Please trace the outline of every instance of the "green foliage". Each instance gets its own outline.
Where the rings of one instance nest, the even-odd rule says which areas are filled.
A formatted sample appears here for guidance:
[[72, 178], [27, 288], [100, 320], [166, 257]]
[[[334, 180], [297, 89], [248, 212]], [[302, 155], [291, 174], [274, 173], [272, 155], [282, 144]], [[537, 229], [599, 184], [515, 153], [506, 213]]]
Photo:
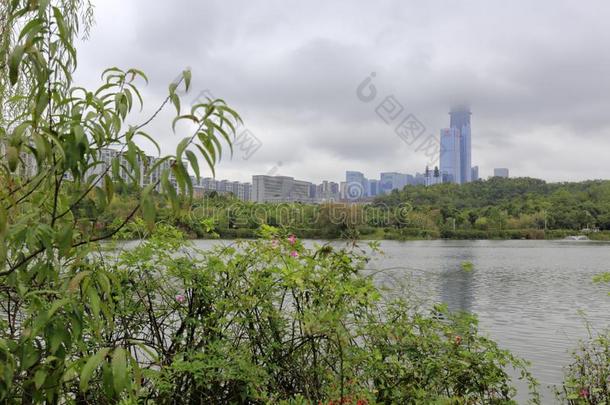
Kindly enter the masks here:
[[557, 391], [558, 399], [564, 403], [573, 404], [605, 404], [610, 403], [610, 333], [606, 332], [592, 338], [587, 342], [582, 342], [578, 348], [573, 353], [573, 361], [566, 370], [566, 376], [561, 390]]
[[[596, 283], [610, 283], [610, 272], [607, 272], [594, 276], [593, 281]], [[610, 291], [608, 294], [610, 295]]]
[[[372, 278], [359, 274], [368, 261], [358, 248], [335, 248], [325, 244], [308, 249], [295, 238], [270, 227], [260, 228], [260, 240], [236, 243], [203, 252], [188, 244], [176, 229], [161, 224], [152, 235], [132, 249], [123, 251], [108, 271], [115, 285], [112, 315], [102, 332], [104, 341], [116, 341], [137, 361], [143, 382], [138, 387], [134, 367], [128, 374], [132, 400], [146, 398], [156, 403], [173, 403], [175, 397], [186, 403], [309, 403], [313, 402], [376, 403], [506, 403], [515, 393], [506, 370], [508, 366], [516, 367], [531, 385], [533, 402], [537, 401], [534, 381], [525, 369], [526, 364], [478, 333], [476, 318], [465, 314], [450, 314], [440, 305], [429, 315], [417, 312], [404, 300], [386, 301]], [[89, 388], [90, 398], [105, 398], [104, 368], [89, 367], [98, 378]], [[116, 376], [115, 356], [105, 351], [89, 360], [95, 365], [110, 362], [110, 375]]]
[[[417, 216], [423, 216], [428, 218], [426, 229], [438, 229], [445, 237], [459, 238], [502, 237], [504, 231], [521, 231], [518, 237], [533, 238], [545, 238], [545, 231], [560, 230], [579, 231], [584, 228], [596, 227], [602, 230], [610, 231], [610, 181], [589, 181], [577, 183], [547, 183], [542, 180], [527, 178], [504, 179], [499, 177], [485, 181], [479, 181], [462, 185], [442, 184], [429, 187], [419, 186], [407, 186], [401, 191], [377, 198], [374, 204], [379, 207], [392, 209], [402, 203], [408, 203], [414, 208], [411, 219]], [[417, 222], [412, 220], [410, 226], [422, 227]]]
[[[373, 204], [349, 204], [340, 202], [320, 204], [284, 203], [256, 203], [238, 200], [230, 195], [212, 194], [181, 203], [189, 207], [188, 215], [176, 212], [172, 207], [166, 206], [163, 197], [152, 196], [159, 209], [157, 219], [176, 225], [188, 233], [190, 237], [207, 238], [211, 236], [200, 226], [201, 219], [214, 218], [215, 232], [223, 238], [256, 237], [256, 229], [263, 224], [282, 227], [305, 237], [327, 239], [360, 237], [367, 239], [422, 239], [439, 238], [462, 239], [556, 239], [584, 232], [592, 239], [601, 240], [610, 238], [610, 223], [604, 219], [607, 214], [610, 219], [610, 181], [595, 181], [579, 183], [551, 184], [532, 179], [493, 179], [459, 186], [446, 184], [429, 187], [407, 186], [403, 191], [380, 197]], [[127, 200], [138, 198], [137, 193], [124, 194], [123, 201], [109, 207], [109, 212], [121, 212]], [[101, 221], [103, 231], [112, 221]], [[582, 228], [601, 228], [600, 232], [590, 229], [582, 232]]]
[[[1, 42], [0, 47], [0, 99], [2, 106], [0, 124], [0, 213], [0, 402], [13, 403], [115, 402], [135, 391], [141, 384], [140, 366], [134, 353], [126, 350], [126, 342], [111, 338], [116, 316], [129, 316], [115, 312], [117, 295], [121, 290], [115, 275], [95, 258], [99, 242], [119, 234], [136, 215], [142, 214], [152, 230], [157, 208], [149, 197], [153, 189], [159, 189], [181, 210], [179, 198], [188, 199], [192, 186], [181, 156], [187, 152], [192, 165], [194, 150], [213, 166], [218, 162], [223, 142], [229, 142], [239, 116], [219, 99], [192, 107], [189, 120], [197, 125], [195, 130], [186, 134], [175, 154], [162, 157], [154, 164], [139, 164], [148, 161], [137, 143], [154, 139], [144, 131], [169, 101], [179, 106], [178, 87], [188, 90], [191, 72], [184, 72], [157, 111], [140, 125], [128, 126], [132, 110], [143, 103], [138, 85], [149, 80], [141, 70], [112, 68], [103, 71], [101, 87], [91, 90], [74, 86], [71, 79], [78, 65], [74, 39], [91, 24], [90, 4], [79, 0], [14, 0], [0, 5]], [[98, 218], [105, 218], [121, 190], [137, 190], [135, 196], [118, 216], [112, 211], [112, 224], [101, 233]], [[109, 164], [102, 159], [106, 148], [120, 149], [121, 156]], [[142, 191], [144, 180], [151, 180]]]
[[461, 263], [461, 267], [463, 271], [468, 272], [472, 272], [474, 269], [474, 265], [472, 262], [468, 261], [464, 261]]
[[610, 272], [606, 272], [594, 277], [594, 282], [601, 283], [610, 283]]

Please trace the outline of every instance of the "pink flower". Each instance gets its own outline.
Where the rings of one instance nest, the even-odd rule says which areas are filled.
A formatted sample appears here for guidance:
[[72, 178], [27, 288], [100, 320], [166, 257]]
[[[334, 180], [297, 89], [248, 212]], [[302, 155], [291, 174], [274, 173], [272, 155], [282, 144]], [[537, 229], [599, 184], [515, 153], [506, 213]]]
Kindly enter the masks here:
[[300, 257], [299, 256], [298, 252], [294, 251], [293, 250], [290, 254], [292, 257], [296, 258]]
[[581, 396], [579, 397], [585, 398], [589, 396], [589, 392], [588, 389], [584, 388], [582, 390], [581, 388], [579, 395]]
[[271, 241], [271, 245], [273, 248], [277, 248], [279, 245], [279, 241], [276, 239], [275, 239]]
[[186, 301], [186, 297], [182, 294], [177, 294], [175, 297], [176, 301], [181, 304], [185, 302]]
[[295, 235], [293, 234], [288, 237], [289, 244], [294, 245], [296, 243], [297, 239]]

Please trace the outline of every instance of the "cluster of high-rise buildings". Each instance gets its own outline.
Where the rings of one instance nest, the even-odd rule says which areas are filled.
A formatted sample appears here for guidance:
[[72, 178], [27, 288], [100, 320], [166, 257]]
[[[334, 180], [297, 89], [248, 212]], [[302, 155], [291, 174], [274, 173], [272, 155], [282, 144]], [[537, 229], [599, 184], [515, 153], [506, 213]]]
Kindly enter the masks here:
[[[440, 167], [433, 170], [426, 168], [426, 185], [431, 185], [441, 183], [451, 183], [462, 184], [479, 180], [479, 166], [472, 166], [471, 149], [471, 122], [470, 120], [471, 112], [469, 108], [464, 106], [459, 106], [451, 109], [450, 113], [450, 124], [449, 128], [441, 129], [440, 134], [440, 148], [439, 152], [440, 162]], [[509, 178], [509, 168], [494, 168], [494, 177]]]
[[[260, 202], [287, 202], [291, 201], [308, 202], [321, 202], [329, 200], [358, 201], [364, 201], [397, 190], [401, 190], [408, 185], [423, 185], [428, 186], [444, 183], [462, 184], [479, 180], [479, 166], [472, 166], [471, 119], [471, 110], [463, 105], [451, 109], [449, 127], [440, 130], [439, 165], [434, 167], [426, 167], [423, 173], [410, 174], [395, 172], [382, 172], [378, 179], [369, 179], [360, 171], [346, 171], [345, 181], [338, 183], [326, 181], [319, 185], [285, 176], [271, 176], [265, 175], [253, 176], [253, 183], [252, 200]], [[508, 177], [508, 168], [494, 169], [494, 177]]]
[[[194, 196], [199, 197], [212, 192], [223, 195], [232, 194], [236, 197], [247, 202], [251, 199], [252, 189], [252, 184], [226, 180], [218, 180], [208, 177], [198, 179], [191, 175]], [[101, 150], [98, 158], [100, 163], [90, 169], [88, 175], [99, 175], [105, 172], [115, 159], [119, 161], [119, 171], [118, 175], [126, 182], [130, 182], [134, 174], [126, 169], [130, 166], [124, 153], [114, 149], [107, 148]], [[154, 166], [158, 159], [147, 155], [145, 160], [137, 156], [137, 162], [140, 167], [140, 178], [135, 180], [143, 187], [157, 183], [163, 171], [169, 169], [171, 165], [170, 161], [166, 160], [152, 170], [147, 170]], [[170, 171], [169, 181], [176, 187], [176, 180]], [[155, 188], [160, 192], [160, 184]], [[187, 162], [184, 163], [188, 166]]]
[[252, 201], [259, 202], [290, 202], [319, 203], [329, 201], [365, 201], [381, 195], [389, 193], [393, 190], [400, 190], [407, 185], [426, 185], [425, 173], [408, 174], [395, 172], [387, 172], [381, 173], [379, 179], [369, 179], [360, 171], [347, 171], [345, 181], [340, 182], [326, 181], [316, 184], [286, 176], [257, 175], [253, 176], [252, 185]]
[[339, 183], [325, 180], [318, 185], [307, 181], [297, 180], [292, 177], [285, 176], [253, 175], [252, 201], [259, 202], [289, 202], [320, 203], [330, 201], [364, 201], [389, 192], [396, 189], [401, 189], [408, 185], [425, 184], [424, 174], [418, 173], [414, 175], [393, 172], [381, 173], [380, 179], [367, 179], [362, 172], [355, 171], [346, 171], [346, 180]]
[[440, 130], [439, 155], [440, 165], [433, 168], [427, 167], [423, 173], [408, 174], [392, 172], [381, 173], [379, 179], [367, 179], [363, 173], [355, 171], [347, 171], [345, 182], [345, 198], [349, 200], [359, 200], [388, 193], [396, 189], [401, 189], [408, 185], [424, 185], [428, 186], [443, 183], [454, 183], [461, 184], [478, 180], [478, 166], [472, 166], [471, 157], [471, 126], [470, 119], [471, 113], [468, 107], [455, 107], [450, 112], [450, 127]]
[[[235, 181], [192, 177], [194, 195], [200, 197], [213, 192], [220, 194], [231, 194], [240, 200], [259, 202], [291, 202], [318, 203], [326, 201], [364, 201], [397, 190], [401, 190], [408, 185], [424, 185], [429, 186], [442, 183], [464, 184], [479, 179], [479, 166], [472, 166], [471, 149], [471, 113], [468, 107], [460, 106], [451, 109], [449, 127], [440, 130], [439, 166], [425, 168], [423, 173], [410, 174], [395, 172], [382, 172], [378, 179], [369, 179], [360, 171], [346, 171], [345, 181], [340, 182], [326, 181], [316, 184], [286, 176], [256, 175], [252, 176], [252, 184]], [[131, 171], [127, 171], [128, 164], [125, 154], [110, 148], [100, 150], [99, 164], [91, 168], [88, 175], [98, 175], [104, 173], [114, 160], [119, 160], [119, 176], [126, 181], [133, 180]], [[166, 160], [152, 171], [147, 170], [155, 165], [157, 158], [146, 156], [143, 160], [138, 156], [140, 178], [136, 179], [142, 187], [157, 183], [163, 170], [170, 169], [171, 162]], [[497, 177], [509, 177], [508, 168], [495, 168], [493, 175]], [[31, 162], [23, 167], [34, 169], [35, 162]], [[176, 179], [170, 174], [169, 181], [176, 185]]]
[[469, 108], [461, 106], [453, 108], [450, 112], [450, 124], [449, 128], [441, 129], [440, 134], [440, 149], [439, 151], [440, 163], [439, 171], [437, 173], [441, 178], [440, 182], [447, 182], [451, 183], [462, 184], [477, 180], [474, 176], [478, 176], [478, 167], [473, 171], [471, 159], [471, 123], [470, 119], [471, 113]]
[[[158, 183], [162, 172], [171, 168], [171, 161], [165, 160], [155, 167], [159, 159], [151, 156], [142, 158], [138, 155], [136, 159], [139, 169], [139, 178], [134, 178], [135, 174], [130, 168], [131, 166], [127, 159], [126, 154], [118, 150], [110, 148], [99, 149], [98, 163], [89, 167], [85, 177], [104, 175], [109, 171], [113, 161], [118, 161], [118, 176], [124, 181], [128, 183], [135, 181], [142, 187]], [[218, 180], [208, 177], [198, 179], [192, 175], [193, 193], [196, 198], [214, 192], [221, 195], [231, 194], [241, 200], [248, 201], [252, 200], [252, 184], [227, 180]], [[37, 165], [33, 155], [21, 152], [20, 157], [22, 163], [19, 167], [19, 175], [26, 177], [31, 177], [35, 175], [37, 170]], [[173, 174], [170, 170], [169, 181], [177, 188], [177, 183]], [[5, 146], [0, 142], [0, 155], [4, 155]], [[154, 189], [161, 192], [161, 187], [159, 183]], [[183, 163], [188, 167], [188, 161]], [[66, 174], [68, 180], [70, 175]]]
[[396, 172], [382, 172], [378, 179], [368, 179], [362, 172], [354, 171], [347, 171], [345, 181], [340, 184], [342, 199], [353, 200], [359, 200], [377, 196], [389, 193], [393, 190], [399, 190], [408, 185], [421, 185], [425, 184], [425, 175], [422, 173], [409, 174]]
[[[407, 185], [424, 185], [429, 186], [444, 183], [462, 184], [479, 180], [479, 166], [472, 166], [471, 111], [467, 106], [458, 106], [451, 109], [449, 127], [440, 130], [439, 165], [434, 167], [426, 167], [424, 173], [407, 174], [392, 172], [381, 173], [379, 179], [367, 179], [363, 173], [355, 171], [346, 171], [345, 183], [341, 183], [342, 198], [349, 200], [360, 200], [388, 193], [396, 189], [401, 190]], [[494, 177], [509, 178], [509, 170], [505, 168], [495, 168]]]
[[217, 194], [224, 195], [231, 194], [237, 198], [244, 201], [250, 201], [252, 197], [252, 184], [242, 182], [227, 180], [217, 180], [213, 178], [205, 177], [207, 178], [202, 178], [198, 181], [193, 177], [193, 194], [197, 197], [201, 197], [212, 192], [216, 192]]

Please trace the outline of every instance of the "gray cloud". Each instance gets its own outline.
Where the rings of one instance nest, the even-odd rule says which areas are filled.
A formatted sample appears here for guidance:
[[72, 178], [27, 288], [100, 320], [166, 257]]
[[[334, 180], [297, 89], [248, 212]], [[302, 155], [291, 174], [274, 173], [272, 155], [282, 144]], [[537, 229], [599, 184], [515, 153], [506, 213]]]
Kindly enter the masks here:
[[[433, 135], [449, 123], [447, 113], [453, 103], [469, 102], [473, 111], [473, 164], [479, 164], [482, 176], [490, 175], [494, 166], [508, 166], [514, 175], [539, 177], [551, 180], [571, 180], [606, 177], [610, 164], [601, 153], [610, 147], [610, 51], [610, 35], [605, 18], [610, 10], [610, 3], [599, 0], [584, 3], [573, 1], [492, 1], [484, 0], [408, 2], [393, 0], [374, 2], [279, 1], [251, 2], [234, 0], [199, 2], [192, 0], [165, 2], [104, 0], [96, 2], [96, 24], [90, 40], [82, 44], [79, 78], [86, 84], [94, 84], [103, 68], [113, 65], [143, 68], [152, 80], [144, 93], [149, 101], [144, 114], [152, 110], [167, 92], [167, 84], [186, 66], [192, 67], [195, 90], [206, 89], [225, 99], [241, 113], [247, 126], [264, 144], [251, 159], [222, 160], [217, 176], [244, 180], [275, 167], [282, 174], [315, 181], [343, 179], [345, 170], [361, 170], [374, 179], [382, 171], [421, 172], [428, 159], [402, 142], [374, 112], [375, 105], [386, 95], [393, 94], [407, 112], [415, 114]], [[357, 85], [373, 71], [377, 74], [374, 83], [379, 92], [378, 99], [368, 105], [355, 98]], [[153, 130], [167, 151], [179, 141], [169, 130], [171, 111], [161, 116]]]

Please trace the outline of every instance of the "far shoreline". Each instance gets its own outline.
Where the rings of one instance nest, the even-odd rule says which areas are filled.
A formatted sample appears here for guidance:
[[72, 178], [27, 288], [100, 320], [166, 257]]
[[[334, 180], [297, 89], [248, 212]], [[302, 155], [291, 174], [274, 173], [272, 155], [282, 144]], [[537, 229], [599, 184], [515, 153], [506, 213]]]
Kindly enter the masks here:
[[[317, 236], [312, 236], [308, 235], [299, 237], [298, 233], [294, 234], [302, 240], [325, 241], [355, 241], [364, 242], [387, 241], [405, 242], [416, 241], [556, 241], [580, 243], [587, 242], [610, 242], [610, 234], [604, 233], [598, 237], [588, 237], [589, 235], [580, 235], [574, 232], [573, 236], [584, 236], [588, 239], [572, 239], [565, 237], [531, 238], [504, 238], [500, 237], [482, 238], [468, 238], [418, 237], [396, 238], [389, 237], [383, 238], [371, 238], [369, 235], [356, 238]], [[186, 234], [185, 238], [190, 241], [228, 241], [251, 240], [260, 239], [257, 235], [230, 236], [224, 235], [204, 237]], [[128, 242], [141, 240], [143, 238], [120, 238], [115, 240], [119, 242]]]

